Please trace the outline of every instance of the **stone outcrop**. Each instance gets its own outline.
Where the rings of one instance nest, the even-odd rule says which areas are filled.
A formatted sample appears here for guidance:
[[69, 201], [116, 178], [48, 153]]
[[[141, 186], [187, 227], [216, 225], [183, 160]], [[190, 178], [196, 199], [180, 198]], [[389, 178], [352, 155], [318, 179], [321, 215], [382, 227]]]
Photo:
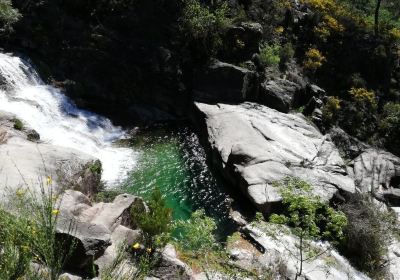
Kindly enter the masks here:
[[194, 81], [193, 90], [193, 96], [195, 100], [205, 102], [221, 102], [236, 103], [254, 99], [256, 95], [257, 87], [257, 77], [256, 73], [250, 70], [227, 63], [222, 62], [215, 60], [205, 69], [197, 73]]
[[[274, 274], [274, 279], [295, 279], [300, 267], [300, 257], [298, 247], [299, 242], [298, 237], [291, 234], [289, 229], [284, 226], [263, 223], [256, 226], [252, 225], [248, 225], [242, 229], [248, 239], [258, 246], [259, 251], [254, 250], [251, 246], [241, 246], [238, 241], [230, 245], [229, 253], [234, 258], [236, 263], [244, 269], [252, 269], [256, 268], [258, 272], [267, 271]], [[311, 242], [309, 245], [311, 250], [315, 252], [320, 252], [314, 257], [308, 257], [303, 263], [303, 274], [296, 279], [318, 280], [322, 279], [337, 280], [347, 279], [362, 280], [368, 280], [370, 278], [356, 270], [327, 243], [317, 242]]]
[[285, 114], [264, 106], [251, 103], [236, 105], [196, 103], [197, 116], [196, 121], [200, 124], [205, 144], [210, 150], [213, 164], [217, 167], [224, 177], [235, 186], [242, 190], [256, 207], [265, 213], [270, 211], [273, 205], [281, 200], [279, 192], [272, 186], [273, 182], [283, 179], [288, 176], [298, 177], [314, 185], [314, 193], [325, 199], [331, 199], [338, 191], [355, 192], [354, 180], [348, 175], [343, 161], [338, 151], [328, 135], [324, 136], [300, 114]]
[[[68, 174], [74, 174], [80, 171], [83, 166], [94, 159], [90, 156], [74, 150], [52, 145], [47, 143], [33, 142], [31, 138], [32, 131], [28, 128], [24, 128], [21, 130], [14, 128], [14, 116], [8, 113], [0, 112], [0, 195], [4, 195], [8, 193], [12, 192], [21, 187], [30, 187], [34, 190], [38, 190], [43, 183], [46, 182], [46, 177], [51, 177], [53, 182], [54, 187], [59, 186], [58, 181], [67, 178], [59, 178], [58, 171], [62, 169], [69, 170]], [[38, 137], [37, 135], [34, 140], [37, 141]]]
[[88, 197], [77, 191], [68, 190], [59, 198], [59, 209], [60, 213], [57, 222], [57, 231], [60, 237], [67, 236], [72, 238], [76, 244], [73, 254], [67, 266], [69, 270], [79, 272], [84, 275], [89, 272], [93, 267], [93, 261], [96, 260], [95, 264], [101, 269], [111, 264], [117, 255], [118, 243], [126, 241], [131, 244], [138, 239], [140, 235], [139, 230], [133, 230], [128, 227], [131, 225], [129, 211], [132, 205], [136, 203], [144, 203], [141, 199], [132, 195], [124, 194], [117, 196], [112, 203], [99, 203], [92, 205]]
[[351, 165], [353, 168], [355, 182], [362, 192], [372, 193], [378, 200], [386, 201], [393, 205], [400, 206], [400, 158], [399, 158], [388, 152], [372, 148], [367, 149], [352, 161]]

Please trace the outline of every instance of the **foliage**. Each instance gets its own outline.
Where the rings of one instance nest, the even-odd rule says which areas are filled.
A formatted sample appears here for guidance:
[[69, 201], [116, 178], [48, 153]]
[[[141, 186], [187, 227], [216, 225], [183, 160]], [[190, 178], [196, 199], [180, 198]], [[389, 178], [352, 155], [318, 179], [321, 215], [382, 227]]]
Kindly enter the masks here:
[[0, 0], [0, 32], [3, 32], [12, 30], [12, 25], [16, 23], [19, 19], [21, 15], [17, 9], [13, 8], [11, 0]]
[[335, 242], [341, 239], [343, 235], [342, 229], [347, 223], [346, 218], [343, 213], [334, 209], [323, 202], [319, 197], [312, 194], [312, 185], [297, 178], [290, 177], [283, 180], [283, 182], [274, 184], [281, 190], [282, 202], [285, 208], [284, 213], [279, 215], [273, 213], [270, 218], [271, 222], [279, 224], [285, 224], [291, 227], [293, 231], [296, 235], [301, 236], [306, 239], [314, 239], [323, 238]]
[[389, 150], [398, 155], [400, 154], [400, 103], [389, 103], [384, 106], [382, 115], [379, 123], [379, 127], [380, 133], [383, 137], [385, 142], [385, 145]]
[[338, 247], [341, 252], [345, 256], [359, 269], [367, 273], [372, 277], [377, 279], [384, 274], [386, 248], [391, 240], [391, 235], [396, 228], [396, 218], [386, 210], [381, 208], [366, 195], [360, 194], [355, 194], [350, 197], [346, 203], [340, 206], [340, 210], [344, 212], [347, 218], [348, 222], [344, 229], [344, 237], [341, 241]]
[[294, 56], [295, 52], [293, 48], [293, 46], [290, 42], [285, 44], [280, 48], [279, 57], [280, 61], [279, 62], [281, 67], [284, 68], [285, 64], [289, 62]]
[[196, 42], [200, 43], [202, 47], [209, 49], [210, 54], [214, 53], [221, 47], [222, 43], [220, 32], [227, 27], [231, 20], [227, 17], [228, 13], [228, 6], [226, 1], [216, 1], [216, 4], [209, 7], [205, 5], [199, 0], [187, 0], [183, 9], [182, 24], [183, 28], [189, 37], [193, 38]]
[[281, 49], [280, 45], [276, 44], [272, 45], [265, 45], [261, 47], [260, 52], [260, 60], [261, 62], [265, 67], [276, 66], [280, 63], [280, 59]]
[[303, 263], [305, 259], [304, 253], [310, 253], [311, 248], [308, 245], [307, 241], [312, 240], [325, 239], [337, 244], [343, 237], [343, 229], [347, 223], [346, 216], [340, 211], [334, 209], [322, 201], [319, 197], [312, 194], [312, 185], [297, 178], [292, 178], [288, 177], [281, 182], [276, 182], [275, 185], [280, 191], [282, 196], [282, 201], [284, 208], [283, 214], [272, 214], [269, 221], [276, 224], [283, 224], [289, 226], [294, 234], [299, 237], [299, 243], [297, 247], [300, 255], [299, 260], [300, 266], [295, 278], [301, 276], [303, 271]]
[[326, 59], [318, 49], [314, 48], [309, 48], [306, 52], [305, 54], [304, 67], [309, 70], [314, 71], [321, 67], [326, 60]]
[[341, 107], [340, 106], [340, 100], [338, 97], [334, 96], [329, 96], [322, 110], [323, 118], [326, 122], [330, 123], [334, 122]]
[[175, 225], [175, 230], [179, 233], [177, 240], [179, 247], [185, 250], [190, 251], [198, 255], [200, 255], [208, 251], [211, 251], [217, 247], [217, 242], [214, 235], [214, 231], [216, 230], [216, 222], [211, 218], [206, 216], [204, 210], [196, 210], [192, 215], [190, 219], [185, 221], [181, 220], [177, 221]]
[[144, 208], [142, 203], [139, 203], [133, 206], [131, 210], [131, 216], [133, 221], [143, 232], [144, 241], [144, 245], [149, 248], [162, 247], [166, 244], [169, 238], [169, 234], [171, 230], [172, 213], [171, 209], [167, 208], [166, 203], [159, 189], [156, 188], [151, 194], [149, 201], [147, 203], [148, 207], [148, 211]]
[[349, 90], [349, 94], [353, 99], [359, 106], [373, 107], [377, 106], [375, 94], [373, 91], [368, 91], [367, 89], [363, 88], [352, 88]]
[[[41, 190], [39, 194], [31, 192], [27, 189], [18, 189], [10, 205], [2, 205], [2, 208], [6, 208], [15, 214], [7, 214], [4, 209], [0, 209], [1, 214], [0, 219], [0, 236], [2, 249], [0, 255], [0, 273], [1, 279], [17, 279], [20, 275], [25, 275], [30, 279], [37, 277], [44, 279], [57, 280], [62, 270], [71, 254], [74, 247], [74, 243], [61, 237], [56, 234], [56, 227], [60, 211], [58, 208], [58, 198], [53, 191], [52, 180], [48, 176], [46, 186], [41, 184]], [[39, 264], [49, 268], [45, 275], [36, 275], [29, 265], [32, 262]], [[63, 225], [66, 233], [71, 233], [73, 230], [73, 221], [64, 221]]]
[[18, 130], [22, 130], [24, 127], [24, 126], [21, 120], [15, 118], [14, 120], [13, 118], [14, 126], [13, 124], [14, 129]]

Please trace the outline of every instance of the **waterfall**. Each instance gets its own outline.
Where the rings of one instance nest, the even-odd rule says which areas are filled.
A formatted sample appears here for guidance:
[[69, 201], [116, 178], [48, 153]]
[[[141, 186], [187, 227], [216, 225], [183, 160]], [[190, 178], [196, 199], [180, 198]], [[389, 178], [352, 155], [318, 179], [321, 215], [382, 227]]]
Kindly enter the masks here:
[[73, 149], [90, 155], [101, 160], [103, 167], [102, 179], [109, 186], [116, 185], [126, 178], [129, 171], [134, 169], [136, 153], [129, 148], [114, 147], [113, 142], [126, 136], [125, 131], [113, 125], [109, 119], [85, 110], [78, 109], [73, 102], [58, 89], [43, 82], [35, 70], [29, 63], [18, 57], [0, 53], [0, 81], [2, 85], [0, 91], [0, 111], [13, 113], [19, 119], [26, 123], [40, 134], [41, 140], [54, 145]]

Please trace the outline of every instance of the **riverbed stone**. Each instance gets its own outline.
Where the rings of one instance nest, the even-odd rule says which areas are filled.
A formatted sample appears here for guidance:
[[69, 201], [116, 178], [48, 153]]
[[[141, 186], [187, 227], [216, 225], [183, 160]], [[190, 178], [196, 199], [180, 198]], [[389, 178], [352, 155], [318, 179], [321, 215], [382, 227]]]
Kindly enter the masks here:
[[248, 102], [237, 105], [196, 103], [197, 113], [197, 121], [201, 129], [204, 143], [210, 151], [212, 162], [226, 179], [242, 191], [259, 210], [265, 213], [270, 212], [275, 204], [282, 200], [279, 192], [272, 183], [290, 176], [297, 177], [308, 182], [314, 186], [313, 193], [326, 200], [330, 200], [338, 191], [355, 192], [355, 185], [353, 180], [346, 170], [345, 164], [329, 135], [323, 135], [302, 114], [285, 114], [264, 106]]

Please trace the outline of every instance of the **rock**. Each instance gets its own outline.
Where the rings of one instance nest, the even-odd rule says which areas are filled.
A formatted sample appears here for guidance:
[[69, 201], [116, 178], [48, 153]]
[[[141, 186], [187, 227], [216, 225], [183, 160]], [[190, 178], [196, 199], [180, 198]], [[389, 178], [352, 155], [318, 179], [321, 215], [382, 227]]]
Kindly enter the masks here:
[[363, 192], [370, 192], [379, 200], [385, 200], [394, 206], [400, 206], [400, 158], [388, 152], [373, 148], [369, 148], [352, 161], [351, 166], [353, 166], [355, 182], [357, 187]]
[[2, 187], [0, 190], [0, 197], [7, 196], [15, 193], [16, 189], [30, 187], [32, 191], [39, 191], [48, 176], [52, 178], [52, 187], [57, 190], [60, 186], [59, 182], [68, 178], [58, 178], [59, 171], [66, 168], [76, 173], [86, 164], [94, 159], [90, 156], [75, 150], [45, 143], [35, 143], [27, 140], [28, 135], [33, 132], [29, 129], [22, 131], [13, 129], [13, 123], [14, 115], [0, 111], [0, 168], [2, 176], [0, 176], [0, 184]]
[[29, 141], [36, 142], [40, 140], [40, 136], [38, 132], [32, 129], [31, 129], [29, 130], [28, 130], [26, 134]]
[[259, 52], [259, 45], [262, 38], [263, 30], [261, 24], [253, 22], [243, 22], [238, 25], [232, 26], [228, 28], [224, 37], [225, 44], [228, 48], [222, 55], [229, 60], [238, 60], [242, 61], [245, 60], [250, 59], [253, 54]]
[[332, 141], [333, 141], [343, 157], [347, 159], [353, 159], [357, 157], [364, 151], [369, 147], [365, 144], [354, 137], [353, 137], [349, 135], [339, 127], [332, 127], [334, 128], [330, 129], [328, 133], [330, 134]]
[[320, 195], [322, 199], [330, 199], [337, 191], [355, 192], [354, 180], [348, 175], [343, 161], [329, 136], [324, 136], [300, 114], [285, 114], [261, 105], [250, 103], [245, 103], [238, 105], [230, 105], [222, 104], [212, 105], [201, 103], [195, 103], [198, 113], [195, 121], [202, 128], [200, 132], [203, 136], [203, 140], [210, 153], [212, 162], [221, 173], [223, 177], [249, 197], [250, 201], [262, 212], [267, 213], [271, 211], [273, 206], [281, 200], [280, 192], [272, 186], [273, 181], [281, 180], [288, 176], [298, 177], [308, 182], [314, 186], [314, 193]]
[[78, 276], [67, 273], [63, 273], [58, 279], [59, 280], [82, 280], [82, 278]]
[[[267, 271], [274, 274], [274, 279], [295, 279], [299, 269], [299, 261], [300, 259], [298, 246], [299, 242], [298, 237], [294, 236], [287, 227], [283, 226], [266, 223], [256, 225], [249, 225], [243, 228], [243, 232], [256, 244], [262, 249], [260, 253], [256, 253], [252, 250], [248, 248], [231, 248], [230, 253], [235, 254], [239, 261], [244, 262], [251, 267], [262, 267]], [[318, 280], [322, 279], [337, 280], [347, 279], [362, 280], [366, 280], [370, 278], [353, 268], [350, 263], [338, 254], [328, 243], [322, 242], [310, 242], [310, 250], [320, 253], [314, 258], [309, 258], [303, 262], [303, 275], [297, 279]]]
[[162, 256], [161, 260], [153, 270], [151, 271], [150, 276], [152, 276], [164, 280], [173, 280], [177, 279], [184, 280], [189, 279], [187, 280], [193, 279], [193, 274], [190, 268], [177, 257], [177, 253], [173, 245], [169, 244], [163, 249]]
[[257, 77], [255, 72], [230, 64], [218, 61], [214, 61], [208, 68], [196, 74], [193, 87], [193, 95], [195, 100], [205, 102], [231, 102], [236, 103], [254, 99], [256, 94]]
[[395, 241], [389, 246], [388, 251], [388, 264], [389, 268], [390, 280], [395, 280], [399, 279], [400, 273], [400, 243], [399, 241]]
[[258, 99], [260, 103], [274, 109], [279, 110], [277, 111], [288, 113], [292, 105], [292, 101], [297, 92], [303, 90], [300, 85], [285, 79], [277, 79], [275, 80], [267, 81], [261, 85], [260, 90], [259, 99]]
[[[112, 242], [112, 236], [116, 237], [126, 236], [126, 239], [136, 239], [139, 232], [131, 231], [120, 226], [128, 226], [131, 224], [129, 212], [131, 206], [135, 203], [144, 203], [141, 199], [131, 195], [123, 194], [116, 197], [112, 203], [99, 203], [91, 205], [90, 200], [86, 196], [79, 192], [71, 190], [66, 190], [59, 200], [59, 209], [60, 213], [57, 222], [57, 232], [61, 238], [72, 238], [76, 244], [71, 258], [66, 267], [73, 272], [78, 272], [79, 275], [92, 276], [94, 266], [93, 261], [103, 255]], [[111, 260], [115, 253], [116, 247], [114, 246], [107, 252], [107, 256], [100, 260], [98, 264], [106, 264]]]

